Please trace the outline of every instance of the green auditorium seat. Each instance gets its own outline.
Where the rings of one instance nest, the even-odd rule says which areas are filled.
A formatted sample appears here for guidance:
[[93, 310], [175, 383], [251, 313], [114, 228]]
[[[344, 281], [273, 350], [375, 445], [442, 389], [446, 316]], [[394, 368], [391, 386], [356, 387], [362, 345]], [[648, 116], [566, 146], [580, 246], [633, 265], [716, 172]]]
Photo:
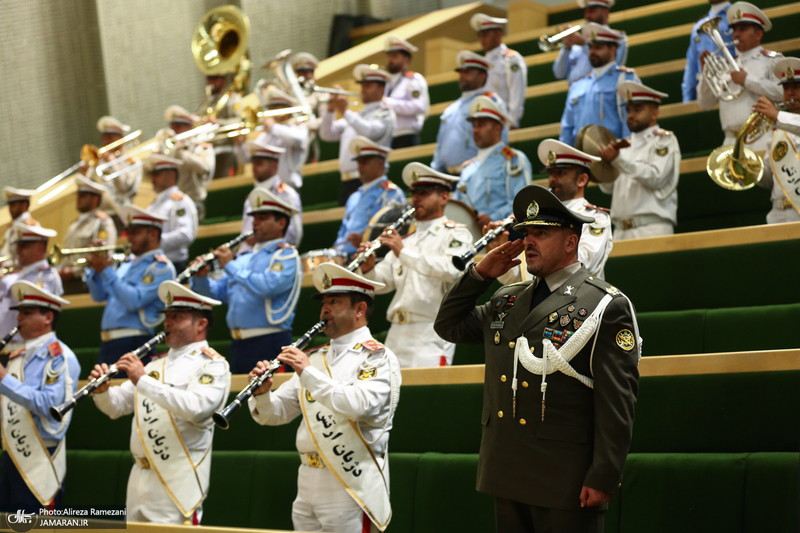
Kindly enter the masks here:
[[798, 453], [755, 453], [750, 455], [747, 460], [745, 485], [744, 524], [743, 532], [748, 533], [795, 533], [798, 529]]
[[86, 450], [74, 449], [68, 441], [67, 448], [67, 471], [64, 488], [63, 506], [97, 505], [125, 505], [127, 482], [133, 463], [132, 456], [127, 447], [121, 449], [105, 450]]

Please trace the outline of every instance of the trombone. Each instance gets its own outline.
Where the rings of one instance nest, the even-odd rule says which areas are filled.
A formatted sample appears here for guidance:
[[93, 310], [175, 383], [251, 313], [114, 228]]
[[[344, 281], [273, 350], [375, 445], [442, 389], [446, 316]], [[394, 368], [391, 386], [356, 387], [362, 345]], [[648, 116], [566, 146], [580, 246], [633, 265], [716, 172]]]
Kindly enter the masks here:
[[[58, 245], [54, 243], [47, 257], [48, 261], [51, 266], [58, 266], [62, 263], [65, 256], [103, 252], [118, 251], [112, 255], [115, 261], [123, 261], [129, 252], [129, 246], [122, 247], [114, 245], [110, 245], [79, 248], [63, 249]], [[85, 260], [79, 264], [85, 263]]]
[[[141, 144], [127, 151], [117, 155], [114, 159], [97, 165], [95, 170], [97, 175], [101, 177], [106, 181], [111, 181], [122, 174], [140, 167], [144, 164], [144, 158], [138, 156], [149, 151], [157, 151], [162, 153], [170, 147], [170, 141], [174, 144], [182, 139], [181, 135], [176, 135], [173, 130], [167, 128], [163, 128], [156, 133], [156, 137], [152, 141], [145, 144]], [[136, 160], [110, 174], [106, 174], [104, 171], [134, 157]]]
[[583, 25], [577, 25], [571, 27], [552, 36], [545, 35], [541, 35], [538, 43], [539, 47], [542, 52], [549, 52], [563, 48], [563, 38], [578, 32], [582, 30]]

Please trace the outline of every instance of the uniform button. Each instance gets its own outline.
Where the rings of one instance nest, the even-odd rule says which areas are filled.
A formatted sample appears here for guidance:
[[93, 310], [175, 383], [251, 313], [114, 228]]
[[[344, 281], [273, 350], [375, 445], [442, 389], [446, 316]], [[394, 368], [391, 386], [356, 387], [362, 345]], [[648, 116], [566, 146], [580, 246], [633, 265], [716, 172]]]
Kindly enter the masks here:
[[522, 420], [521, 418], [519, 422], [520, 424], [521, 425], [526, 425], [526, 422], [524, 418]]
[[502, 375], [500, 379], [502, 383], [503, 382], [506, 382], [507, 379], [505, 375]]
[[509, 344], [509, 348], [513, 348], [515, 347], [515, 343], [514, 341], [510, 341]]
[[523, 388], [528, 388], [528, 386], [529, 386], [527, 381], [523, 381], [522, 384]]
[[499, 411], [498, 413], [498, 417], [501, 418], [503, 417], [503, 411]]

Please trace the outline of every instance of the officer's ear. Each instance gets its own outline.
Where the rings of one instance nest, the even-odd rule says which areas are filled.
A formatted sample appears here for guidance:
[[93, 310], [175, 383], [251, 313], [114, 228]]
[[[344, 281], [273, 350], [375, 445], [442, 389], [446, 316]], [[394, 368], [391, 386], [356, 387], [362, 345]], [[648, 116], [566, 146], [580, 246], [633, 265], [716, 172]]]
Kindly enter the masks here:
[[577, 252], [580, 239], [579, 235], [576, 231], [566, 228], [562, 228], [567, 232], [567, 236], [565, 242], [565, 251], [567, 256], [575, 254], [577, 257]]

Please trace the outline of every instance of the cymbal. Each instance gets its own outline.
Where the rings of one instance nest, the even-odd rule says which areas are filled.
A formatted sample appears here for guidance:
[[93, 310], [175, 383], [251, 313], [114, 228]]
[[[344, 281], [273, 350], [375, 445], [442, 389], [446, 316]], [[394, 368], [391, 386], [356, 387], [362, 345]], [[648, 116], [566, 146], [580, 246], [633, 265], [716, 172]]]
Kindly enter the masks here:
[[[590, 155], [599, 157], [600, 153], [599, 147], [607, 145], [617, 139], [607, 128], [600, 125], [593, 124], [582, 127], [576, 136], [575, 143], [576, 148]], [[610, 183], [616, 180], [619, 175], [619, 171], [606, 161], [593, 162], [590, 167], [593, 181], [600, 183]]]

